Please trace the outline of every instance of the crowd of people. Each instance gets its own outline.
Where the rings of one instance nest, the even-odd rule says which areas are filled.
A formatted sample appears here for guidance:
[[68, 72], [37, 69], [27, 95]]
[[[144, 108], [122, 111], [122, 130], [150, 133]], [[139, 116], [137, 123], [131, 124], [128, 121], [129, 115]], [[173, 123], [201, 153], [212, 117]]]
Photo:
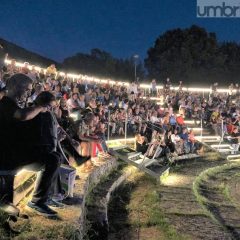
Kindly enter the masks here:
[[[230, 135], [234, 149], [238, 151], [239, 128], [240, 120], [240, 98], [239, 91], [231, 91], [227, 93], [218, 93], [217, 84], [213, 84], [211, 93], [207, 96], [203, 96], [202, 93], [183, 91], [183, 84], [182, 80], [177, 91], [171, 89], [171, 83], [169, 78], [165, 81], [163, 90], [157, 88], [156, 80], [152, 81], [149, 93], [143, 90], [138, 83], [134, 82], [128, 85], [122, 84], [99, 83], [82, 79], [73, 79], [65, 75], [60, 75], [53, 63], [45, 70], [40, 70], [26, 62], [21, 68], [16, 65], [16, 61], [12, 59], [10, 64], [3, 66], [0, 75], [0, 130], [1, 134], [0, 143], [1, 164], [0, 169], [10, 169], [31, 164], [31, 168], [43, 169], [38, 176], [32, 200], [28, 203], [28, 207], [44, 215], [54, 215], [58, 214], [48, 206], [62, 206], [60, 202], [56, 200], [56, 196], [62, 191], [59, 182], [59, 165], [64, 162], [69, 164], [69, 159], [74, 159], [74, 165], [82, 165], [83, 171], [87, 172], [100, 162], [111, 158], [106, 142], [108, 137], [135, 136], [136, 142], [136, 151], [141, 152], [150, 158], [157, 158], [165, 156], [169, 159], [173, 156], [191, 153], [201, 154], [203, 148], [201, 143], [196, 140], [193, 130], [187, 126], [184, 119], [193, 119], [198, 126], [202, 121], [202, 126], [210, 129], [213, 134], [222, 136], [226, 134]], [[161, 97], [161, 102], [155, 101], [150, 97]]]

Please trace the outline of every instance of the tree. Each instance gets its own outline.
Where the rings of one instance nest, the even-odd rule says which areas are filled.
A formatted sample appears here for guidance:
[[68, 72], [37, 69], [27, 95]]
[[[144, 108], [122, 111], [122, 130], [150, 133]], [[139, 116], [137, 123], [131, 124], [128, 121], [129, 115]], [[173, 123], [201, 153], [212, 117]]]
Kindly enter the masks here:
[[[123, 59], [114, 58], [111, 54], [105, 51], [95, 48], [90, 51], [90, 54], [79, 53], [74, 56], [65, 59], [63, 63], [65, 70], [70, 71], [75, 71], [79, 72], [83, 74], [94, 75], [99, 77], [108, 78], [114, 78], [117, 80], [121, 80], [132, 81], [134, 78], [134, 62], [133, 58], [129, 58]], [[140, 61], [137, 65], [137, 69], [138, 77], [143, 78], [145, 73], [143, 65]]]
[[155, 78], [161, 81], [169, 77], [175, 82], [182, 80], [186, 83], [192, 83], [194, 82], [200, 84], [205, 83], [209, 84], [215, 81], [223, 80], [223, 73], [226, 73], [224, 67], [226, 59], [226, 54], [224, 54], [217, 41], [215, 33], [209, 33], [203, 28], [194, 25], [187, 29], [177, 29], [169, 31], [158, 37], [154, 46], [148, 50], [148, 55], [145, 61], [145, 65], [151, 78]]

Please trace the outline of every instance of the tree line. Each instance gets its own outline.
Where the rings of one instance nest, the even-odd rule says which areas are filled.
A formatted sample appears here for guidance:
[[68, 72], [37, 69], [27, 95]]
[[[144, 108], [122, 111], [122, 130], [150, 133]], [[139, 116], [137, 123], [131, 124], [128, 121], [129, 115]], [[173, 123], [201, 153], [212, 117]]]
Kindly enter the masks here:
[[148, 77], [158, 79], [158, 81], [162, 81], [168, 77], [175, 83], [182, 80], [187, 84], [209, 85], [210, 83], [217, 82], [223, 85], [228, 85], [232, 82], [236, 84], [239, 80], [240, 72], [240, 45], [235, 42], [218, 42], [216, 34], [211, 32], [209, 33], [203, 28], [194, 25], [186, 29], [175, 29], [167, 32], [157, 38], [153, 47], [150, 48], [147, 53], [147, 57], [145, 60], [145, 66], [148, 72]]

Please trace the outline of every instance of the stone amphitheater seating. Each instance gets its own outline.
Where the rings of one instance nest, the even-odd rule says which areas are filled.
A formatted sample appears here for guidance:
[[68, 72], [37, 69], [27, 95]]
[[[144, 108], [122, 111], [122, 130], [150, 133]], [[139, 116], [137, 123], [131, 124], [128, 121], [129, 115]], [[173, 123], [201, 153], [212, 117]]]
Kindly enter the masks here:
[[28, 171], [16, 169], [14, 170], [4, 171], [0, 171], [0, 201], [12, 201], [14, 205], [16, 205], [33, 189], [35, 180], [36, 178], [36, 174], [37, 173]]

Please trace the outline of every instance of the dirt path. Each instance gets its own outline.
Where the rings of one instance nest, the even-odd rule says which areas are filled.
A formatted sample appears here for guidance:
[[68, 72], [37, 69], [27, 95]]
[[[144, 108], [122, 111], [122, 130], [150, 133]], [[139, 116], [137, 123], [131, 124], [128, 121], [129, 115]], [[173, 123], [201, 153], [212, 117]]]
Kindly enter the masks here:
[[225, 163], [221, 161], [212, 160], [206, 157], [184, 165], [174, 173], [169, 176], [165, 181], [163, 186], [159, 188], [159, 193], [161, 194], [161, 198], [160, 205], [169, 221], [169, 222], [180, 233], [188, 235], [190, 239], [231, 239], [231, 234], [224, 230], [220, 224], [216, 221], [211, 218], [211, 214], [204, 209], [202, 205], [198, 200], [198, 196], [195, 195], [193, 187], [193, 183], [198, 175], [206, 169], [215, 167]]
[[[226, 161], [217, 159], [210, 155], [184, 164], [176, 167], [172, 173], [165, 179], [162, 185], [160, 185], [144, 174], [140, 174], [131, 185], [122, 189], [115, 194], [110, 212], [110, 230], [109, 239], [140, 239], [145, 240], [149, 239], [154, 240], [161, 239], [185, 239], [202, 239], [217, 240], [240, 239], [240, 216], [238, 206], [238, 202], [240, 195], [236, 189], [240, 189], [240, 185], [236, 183], [236, 177], [240, 178], [239, 170], [240, 166], [232, 168], [225, 168]], [[206, 169], [214, 169], [217, 167], [218, 171], [217, 177], [214, 171], [211, 171], [212, 175], [207, 175]], [[225, 169], [222, 173], [222, 169]]]
[[239, 202], [240, 198], [239, 192], [240, 168], [240, 163], [234, 163], [210, 169], [202, 173], [196, 181], [196, 189], [202, 203], [211, 213], [212, 215], [231, 236], [231, 239], [240, 239], [240, 206]]

